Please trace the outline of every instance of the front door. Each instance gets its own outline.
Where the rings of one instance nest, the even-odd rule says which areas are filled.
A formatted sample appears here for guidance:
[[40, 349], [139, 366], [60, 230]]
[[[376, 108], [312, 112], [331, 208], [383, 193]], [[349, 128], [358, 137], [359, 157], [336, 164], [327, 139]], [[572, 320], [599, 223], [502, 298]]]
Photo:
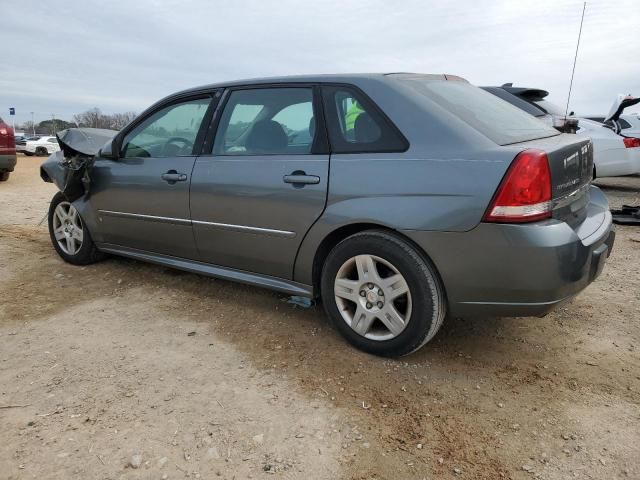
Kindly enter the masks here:
[[213, 264], [290, 279], [298, 248], [307, 231], [324, 210], [326, 200], [329, 162], [323, 125], [318, 114], [319, 97], [314, 96], [314, 87], [241, 88], [227, 93], [227, 99], [218, 124], [212, 155], [203, 155], [196, 160], [191, 188], [191, 209], [195, 239], [202, 259]]
[[189, 206], [189, 190], [192, 171], [196, 157], [194, 153], [201, 124], [211, 101], [210, 96], [182, 100], [162, 107], [148, 116], [124, 136], [120, 156], [118, 160], [96, 159], [91, 175], [91, 203], [96, 212], [100, 230], [103, 234], [103, 241], [113, 245], [196, 260], [197, 254], [191, 226]]

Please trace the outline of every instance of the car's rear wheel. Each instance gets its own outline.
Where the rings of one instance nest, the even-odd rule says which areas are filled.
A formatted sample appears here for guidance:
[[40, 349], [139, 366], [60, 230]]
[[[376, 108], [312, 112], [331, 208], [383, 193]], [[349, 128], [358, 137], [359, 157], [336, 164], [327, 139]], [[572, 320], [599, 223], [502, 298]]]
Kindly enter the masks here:
[[325, 310], [348, 341], [361, 350], [378, 355], [397, 357], [408, 354], [418, 349], [434, 337], [443, 322], [446, 311], [446, 302], [443, 288], [434, 267], [410, 244], [398, 236], [382, 231], [365, 231], [347, 238], [334, 247], [327, 257], [322, 273], [321, 284], [321, 295]]
[[0, 175], [0, 182], [3, 182], [8, 180], [10, 175], [10, 172], [1, 172]]
[[44, 147], [37, 147], [35, 151], [35, 154], [38, 156], [44, 156], [48, 155], [48, 150]]
[[100, 260], [105, 256], [96, 247], [87, 228], [76, 208], [66, 198], [62, 193], [58, 192], [53, 198], [50, 205], [48, 217], [50, 238], [57, 253], [67, 262], [78, 265], [87, 265]]

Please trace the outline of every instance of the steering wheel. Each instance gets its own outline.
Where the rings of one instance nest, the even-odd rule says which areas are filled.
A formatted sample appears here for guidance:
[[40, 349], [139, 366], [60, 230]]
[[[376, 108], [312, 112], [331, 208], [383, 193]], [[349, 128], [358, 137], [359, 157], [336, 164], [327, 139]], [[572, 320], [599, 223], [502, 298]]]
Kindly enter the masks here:
[[[189, 154], [193, 146], [193, 141], [183, 137], [175, 137], [170, 137], [165, 143], [163, 147], [163, 154], [166, 156], [173, 156], [182, 153], [189, 147]], [[180, 142], [182, 146], [178, 145]]]

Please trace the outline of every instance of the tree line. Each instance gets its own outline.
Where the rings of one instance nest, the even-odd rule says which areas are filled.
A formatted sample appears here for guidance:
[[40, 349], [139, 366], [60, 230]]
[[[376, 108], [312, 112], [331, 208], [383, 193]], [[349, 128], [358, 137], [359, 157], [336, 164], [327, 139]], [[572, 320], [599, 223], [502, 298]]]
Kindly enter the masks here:
[[47, 135], [53, 135], [57, 132], [70, 128], [83, 127], [120, 130], [136, 117], [136, 113], [132, 112], [117, 113], [111, 114], [104, 114], [100, 109], [96, 107], [74, 115], [71, 122], [60, 119], [48, 119], [35, 124], [30, 121], [25, 122], [21, 125], [16, 127], [17, 130], [21, 130], [27, 133], [33, 133]]

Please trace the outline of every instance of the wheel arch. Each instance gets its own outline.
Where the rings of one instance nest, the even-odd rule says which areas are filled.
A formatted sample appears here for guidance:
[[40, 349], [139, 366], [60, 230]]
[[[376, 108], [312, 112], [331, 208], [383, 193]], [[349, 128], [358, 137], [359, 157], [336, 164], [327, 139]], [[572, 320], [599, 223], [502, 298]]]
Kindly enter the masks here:
[[330, 251], [339, 243], [345, 239], [355, 234], [366, 231], [380, 231], [394, 236], [404, 241], [413, 247], [418, 254], [431, 266], [441, 285], [445, 299], [447, 303], [446, 289], [441, 276], [435, 264], [426, 251], [413, 240], [399, 231], [384, 225], [370, 222], [360, 222], [343, 225], [334, 229], [324, 236], [315, 251], [311, 271], [311, 278], [314, 295], [314, 297], [319, 297], [320, 293], [320, 288], [322, 267]]

